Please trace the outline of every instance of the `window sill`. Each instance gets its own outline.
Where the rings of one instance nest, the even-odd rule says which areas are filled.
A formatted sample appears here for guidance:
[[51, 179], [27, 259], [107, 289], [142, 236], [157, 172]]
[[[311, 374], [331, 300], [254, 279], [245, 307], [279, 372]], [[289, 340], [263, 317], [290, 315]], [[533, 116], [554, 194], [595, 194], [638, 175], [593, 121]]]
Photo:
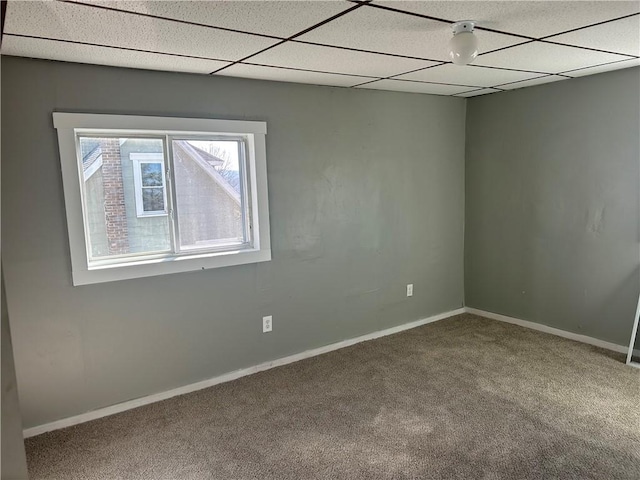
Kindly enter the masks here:
[[136, 214], [137, 218], [149, 218], [162, 217], [166, 217], [168, 214], [168, 212], [156, 212], [152, 213]]
[[267, 261], [271, 261], [271, 251], [264, 249], [241, 249], [229, 251], [183, 256], [173, 256], [143, 260], [122, 264], [93, 266], [82, 270], [74, 270], [72, 274], [74, 286], [162, 275], [195, 271]]

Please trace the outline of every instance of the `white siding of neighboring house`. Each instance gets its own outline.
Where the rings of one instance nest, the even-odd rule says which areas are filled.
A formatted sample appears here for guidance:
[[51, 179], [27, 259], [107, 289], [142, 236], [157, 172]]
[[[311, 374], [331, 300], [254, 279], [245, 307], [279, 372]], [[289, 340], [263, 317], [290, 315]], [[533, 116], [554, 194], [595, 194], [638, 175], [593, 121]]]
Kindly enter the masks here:
[[102, 199], [104, 198], [103, 189], [103, 178], [101, 169], [99, 169], [86, 181], [85, 185], [86, 205], [89, 231], [91, 242], [92, 256], [97, 257], [108, 256], [108, 242], [104, 217], [104, 207]]

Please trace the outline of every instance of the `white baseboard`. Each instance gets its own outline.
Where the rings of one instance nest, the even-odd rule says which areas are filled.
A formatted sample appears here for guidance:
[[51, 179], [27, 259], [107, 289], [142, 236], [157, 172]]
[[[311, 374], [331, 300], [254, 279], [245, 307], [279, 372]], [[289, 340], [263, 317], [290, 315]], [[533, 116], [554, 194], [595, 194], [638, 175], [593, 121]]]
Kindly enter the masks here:
[[360, 343], [411, 329], [464, 313], [465, 309], [462, 308], [433, 316], [335, 343], [263, 363], [205, 380], [162, 392], [131, 400], [41, 425], [29, 428], [23, 430], [23, 436], [27, 438], [97, 419], [170, 398], [203, 389], [276, 367], [285, 365]]
[[616, 344], [591, 337], [566, 331], [541, 324], [491, 312], [468, 307], [464, 307], [466, 312], [472, 314], [517, 325], [561, 337], [621, 353], [627, 353], [628, 347]]

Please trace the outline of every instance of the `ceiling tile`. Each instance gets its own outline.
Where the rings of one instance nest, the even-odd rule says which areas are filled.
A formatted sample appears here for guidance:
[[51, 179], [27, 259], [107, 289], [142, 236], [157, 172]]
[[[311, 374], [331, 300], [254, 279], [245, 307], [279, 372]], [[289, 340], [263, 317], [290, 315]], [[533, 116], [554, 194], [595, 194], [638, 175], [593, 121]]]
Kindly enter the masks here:
[[553, 75], [549, 75], [549, 76], [528, 80], [501, 85], [495, 85], [501, 89], [508, 90], [521, 88], [548, 83], [564, 80], [568, 79], [565, 77]]
[[628, 60], [590, 67], [584, 69], [574, 70], [566, 72], [561, 72], [565, 75], [567, 75], [572, 77], [576, 77], [600, 73], [621, 69], [633, 67], [640, 66], [640, 59], [630, 59]]
[[553, 73], [605, 63], [625, 59], [622, 55], [611, 54], [558, 45], [542, 42], [533, 42], [485, 55], [480, 54], [473, 64], [516, 69]]
[[475, 90], [455, 95], [455, 96], [464, 97], [472, 97], [494, 93], [500, 92], [501, 90], [494, 89], [490, 88], [485, 88], [483, 89]]
[[356, 88], [409, 92], [442, 95], [451, 95], [464, 92], [469, 90], [469, 88], [465, 86], [457, 86], [418, 82], [388, 79], [387, 79], [366, 84]]
[[214, 26], [282, 37], [288, 37], [353, 6], [339, 0], [306, 2], [302, 1], [179, 1], [75, 0], [84, 3], [95, 4], [130, 11]]
[[432, 65], [437, 65], [437, 63], [428, 61], [348, 50], [338, 48], [291, 42], [287, 42], [249, 59], [249, 63], [254, 63], [330, 72], [378, 77], [385, 77]]
[[[364, 6], [297, 38], [303, 41], [409, 56], [441, 61], [448, 61], [448, 45], [451, 35], [450, 24], [429, 20], [415, 16]], [[483, 51], [487, 51], [523, 42], [520, 38], [486, 32], [478, 32], [480, 47]]]
[[469, 19], [478, 21], [480, 26], [502, 31], [538, 38], [554, 34], [631, 14], [640, 12], [640, 1], [579, 1], [375, 1], [374, 4], [379, 4], [407, 11], [455, 21]]
[[[489, 89], [483, 87], [517, 88], [559, 80], [564, 77], [539, 75], [567, 72], [567, 76], [580, 76], [639, 65], [638, 61], [623, 55], [640, 54], [640, 1], [454, 1], [377, 1], [372, 5], [364, 5], [289, 42], [279, 45], [277, 39], [263, 36], [287, 37], [353, 7], [353, 3], [340, 0], [308, 1], [191, 1], [75, 0], [71, 2], [35, 1], [9, 1], [7, 8], [3, 54], [137, 68], [206, 73], [225, 67], [221, 74], [282, 81], [344, 86], [356, 86], [374, 77], [398, 76], [392, 79], [366, 84], [363, 88], [465, 96], [479, 95]], [[521, 37], [477, 30], [481, 54], [471, 66], [437, 65], [441, 61], [446, 62], [451, 30], [449, 22], [472, 17], [483, 27], [534, 37], [555, 35], [547, 41], [527, 42]], [[229, 61], [235, 61], [273, 46], [242, 64], [229, 66]], [[376, 8], [377, 4], [403, 10], [399, 12]], [[415, 13], [438, 18], [434, 20], [419, 17]], [[635, 15], [626, 19], [612, 20], [625, 15]], [[595, 50], [612, 50], [619, 53], [606, 53]], [[238, 30], [255, 33], [239, 33], [224, 29]], [[192, 25], [188, 22], [211, 26]]]
[[640, 56], [640, 15], [603, 24], [552, 37], [547, 40], [572, 45], [588, 47], [618, 53]]
[[112, 12], [75, 4], [56, 2], [18, 2], [8, 2], [4, 32], [107, 45], [203, 57], [219, 60], [236, 60], [274, 44], [279, 40], [176, 23], [168, 21], [152, 19], [126, 13]]
[[541, 74], [500, 69], [481, 67], [469, 65], [465, 66], [460, 66], [452, 64], [446, 64], [439, 66], [433, 67], [399, 76], [394, 78], [401, 79], [474, 86], [481, 87], [489, 87], [500, 83], [504, 83], [534, 78]]
[[285, 82], [303, 83], [321, 85], [349, 87], [370, 80], [369, 78], [355, 76], [331, 74], [281, 68], [242, 64], [236, 64], [216, 74], [219, 75]]
[[2, 43], [2, 54], [35, 58], [41, 58], [62, 61], [155, 70], [188, 72], [193, 73], [207, 73], [226, 66], [230, 62], [224, 62], [158, 54], [123, 50], [105, 47], [100, 47], [48, 40], [17, 37], [5, 34]]

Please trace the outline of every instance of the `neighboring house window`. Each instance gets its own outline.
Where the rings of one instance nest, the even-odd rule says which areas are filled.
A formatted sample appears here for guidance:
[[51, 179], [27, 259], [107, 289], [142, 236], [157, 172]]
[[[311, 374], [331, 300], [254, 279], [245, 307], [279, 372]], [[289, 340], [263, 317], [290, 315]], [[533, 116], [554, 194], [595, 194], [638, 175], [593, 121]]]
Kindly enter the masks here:
[[266, 124], [262, 122], [58, 113], [53, 113], [54, 124], [58, 132], [70, 244], [73, 284], [78, 285], [266, 261], [271, 259], [267, 194], [265, 146]]
[[135, 187], [136, 213], [138, 217], [164, 215], [168, 214], [167, 205], [165, 171], [163, 156], [161, 153], [131, 153], [130, 157], [133, 162], [133, 171]]

